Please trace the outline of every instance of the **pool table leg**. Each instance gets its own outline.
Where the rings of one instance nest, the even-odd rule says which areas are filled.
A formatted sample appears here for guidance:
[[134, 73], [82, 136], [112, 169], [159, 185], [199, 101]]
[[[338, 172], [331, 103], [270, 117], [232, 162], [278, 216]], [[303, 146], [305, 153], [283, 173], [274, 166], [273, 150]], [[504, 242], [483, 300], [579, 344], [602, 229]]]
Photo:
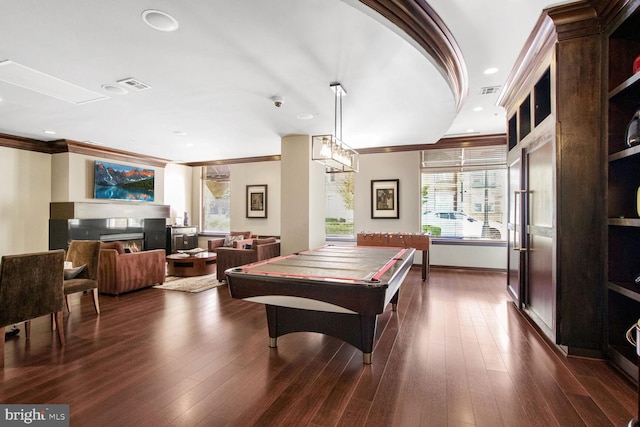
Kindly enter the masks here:
[[277, 307], [270, 305], [265, 305], [267, 316], [268, 329], [269, 337], [269, 348], [277, 348], [278, 329], [277, 326]]
[[399, 293], [400, 289], [398, 289], [390, 301], [392, 305], [392, 311], [396, 312], [397, 310], [397, 306], [399, 297]]
[[[267, 319], [269, 336], [269, 347], [273, 348], [277, 347], [277, 338], [288, 333], [305, 331], [323, 333], [340, 339], [354, 346], [363, 352], [363, 362], [371, 365], [376, 327], [377, 315], [364, 315], [306, 310], [275, 306], [266, 304]], [[397, 292], [394, 300], [397, 302]]]

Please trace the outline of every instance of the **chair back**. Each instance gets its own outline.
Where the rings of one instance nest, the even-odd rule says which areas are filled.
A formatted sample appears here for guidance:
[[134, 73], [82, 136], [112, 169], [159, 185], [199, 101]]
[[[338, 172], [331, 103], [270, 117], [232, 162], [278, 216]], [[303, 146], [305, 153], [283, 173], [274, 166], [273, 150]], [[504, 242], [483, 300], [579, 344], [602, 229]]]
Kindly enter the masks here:
[[64, 305], [63, 282], [64, 254], [63, 249], [44, 252], [2, 256], [0, 263], [0, 327], [11, 325], [63, 310]]
[[66, 257], [66, 261], [71, 261], [74, 267], [77, 267], [81, 265], [87, 265], [76, 278], [81, 278], [98, 281], [98, 273], [101, 242], [99, 241], [83, 240], [71, 240]]

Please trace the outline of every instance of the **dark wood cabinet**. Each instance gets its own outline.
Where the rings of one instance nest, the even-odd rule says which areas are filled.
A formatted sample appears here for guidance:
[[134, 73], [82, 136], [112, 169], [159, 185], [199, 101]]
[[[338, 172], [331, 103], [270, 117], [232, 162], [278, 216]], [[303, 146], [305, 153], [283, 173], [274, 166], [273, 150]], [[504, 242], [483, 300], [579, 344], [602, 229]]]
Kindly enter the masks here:
[[640, 73], [633, 74], [633, 61], [640, 53], [640, 2], [634, 1], [629, 3], [610, 24], [605, 38], [607, 75], [606, 118], [606, 138], [608, 153], [608, 284], [607, 341], [609, 355], [614, 362], [633, 378], [638, 376], [636, 349], [625, 341], [625, 331], [640, 319], [640, 287], [634, 283], [634, 279], [640, 272], [640, 219], [638, 209], [638, 192], [640, 188], [640, 146], [628, 147], [626, 141], [627, 125], [640, 106]]
[[507, 111], [509, 183], [509, 228], [507, 289], [521, 309], [551, 341], [567, 354], [594, 357], [605, 357], [606, 267], [606, 154], [602, 142], [602, 29], [592, 13], [577, 14], [561, 6], [543, 12], [520, 57], [517, 66], [507, 82], [499, 102]]
[[193, 249], [198, 247], [198, 234], [196, 226], [166, 226], [166, 250], [167, 254], [174, 253], [179, 250], [186, 250]]

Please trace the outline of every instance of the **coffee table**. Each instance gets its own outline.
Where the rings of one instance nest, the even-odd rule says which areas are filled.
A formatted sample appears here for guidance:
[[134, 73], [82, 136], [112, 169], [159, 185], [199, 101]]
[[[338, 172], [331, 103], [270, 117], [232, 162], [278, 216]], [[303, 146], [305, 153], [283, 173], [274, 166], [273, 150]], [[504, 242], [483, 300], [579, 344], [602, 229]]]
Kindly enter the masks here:
[[201, 252], [193, 255], [181, 253], [167, 255], [167, 275], [185, 277], [198, 276], [212, 274], [216, 272], [216, 253], [210, 252]]

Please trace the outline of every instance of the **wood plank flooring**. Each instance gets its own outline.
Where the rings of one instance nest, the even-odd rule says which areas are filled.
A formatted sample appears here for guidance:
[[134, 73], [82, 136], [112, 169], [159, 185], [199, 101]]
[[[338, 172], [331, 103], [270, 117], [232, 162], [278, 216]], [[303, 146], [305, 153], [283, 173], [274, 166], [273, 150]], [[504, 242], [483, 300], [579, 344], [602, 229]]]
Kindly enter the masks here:
[[372, 365], [363, 365], [361, 352], [337, 339], [313, 333], [295, 333], [278, 338], [278, 349], [269, 349], [265, 310], [262, 305], [231, 299], [225, 286], [194, 294], [150, 288], [116, 297], [100, 296], [102, 315], [96, 316], [89, 295], [73, 294], [71, 314], [65, 314], [66, 347], [61, 350], [46, 316], [32, 321], [32, 339], [25, 341], [23, 332], [5, 343], [5, 369], [0, 372], [0, 403], [69, 403], [72, 426], [223, 426], [268, 425], [323, 426], [624, 426], [634, 415], [637, 406], [635, 386], [602, 361], [564, 357], [547, 345], [510, 302], [505, 290], [506, 275], [498, 273], [432, 268], [428, 282], [420, 281], [420, 268], [413, 268], [401, 290], [398, 312], [387, 311], [379, 317]]

